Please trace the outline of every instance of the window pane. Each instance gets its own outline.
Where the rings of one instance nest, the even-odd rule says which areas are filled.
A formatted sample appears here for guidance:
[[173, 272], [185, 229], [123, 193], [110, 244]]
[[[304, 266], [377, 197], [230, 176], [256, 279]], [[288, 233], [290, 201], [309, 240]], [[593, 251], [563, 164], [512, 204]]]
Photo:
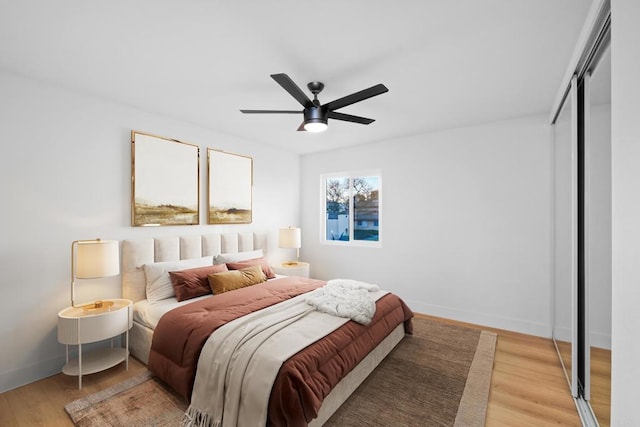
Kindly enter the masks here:
[[377, 176], [372, 176], [368, 177], [357, 177], [353, 179], [353, 195], [354, 217], [354, 240], [379, 241], [379, 235], [378, 219], [379, 213], [379, 181]]
[[339, 177], [337, 178], [328, 178], [325, 185], [326, 191], [326, 240], [336, 240], [349, 241], [349, 177]]

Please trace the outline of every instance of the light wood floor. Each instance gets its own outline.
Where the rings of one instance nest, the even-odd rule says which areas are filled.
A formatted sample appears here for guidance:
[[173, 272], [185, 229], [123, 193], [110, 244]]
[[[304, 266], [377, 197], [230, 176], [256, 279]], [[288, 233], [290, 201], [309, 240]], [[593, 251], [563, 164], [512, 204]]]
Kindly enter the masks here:
[[[486, 422], [486, 426], [521, 426], [581, 426], [580, 420], [572, 398], [569, 394], [568, 387], [553, 344], [552, 340], [441, 319], [443, 321], [496, 332], [498, 336]], [[83, 377], [83, 390], [77, 390], [77, 378], [59, 374], [5, 393], [0, 394], [0, 426], [73, 426], [64, 409], [67, 403], [120, 382], [144, 370], [145, 366], [131, 357], [128, 372], [122, 364], [103, 372]], [[419, 317], [432, 318], [418, 313]]]

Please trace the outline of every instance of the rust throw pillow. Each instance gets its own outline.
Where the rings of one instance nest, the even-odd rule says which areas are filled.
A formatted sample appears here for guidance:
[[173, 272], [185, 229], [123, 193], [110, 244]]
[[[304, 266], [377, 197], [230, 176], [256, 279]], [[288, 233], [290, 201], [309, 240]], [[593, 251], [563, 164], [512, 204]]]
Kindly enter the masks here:
[[208, 276], [211, 274], [229, 271], [225, 264], [221, 264], [178, 271], [170, 271], [169, 274], [176, 297], [178, 301], [181, 301], [212, 293], [209, 285]]
[[260, 265], [267, 279], [271, 279], [276, 277], [275, 273], [272, 269], [265, 257], [256, 258], [242, 261], [234, 262], [227, 262], [226, 264], [229, 270], [239, 270], [251, 266]]

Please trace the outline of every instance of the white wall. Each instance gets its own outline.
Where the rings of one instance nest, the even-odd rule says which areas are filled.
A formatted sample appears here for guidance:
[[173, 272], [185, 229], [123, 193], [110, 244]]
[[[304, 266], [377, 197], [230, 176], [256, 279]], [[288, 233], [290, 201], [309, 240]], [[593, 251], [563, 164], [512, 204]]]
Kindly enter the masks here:
[[[2, 206], [0, 241], [0, 286], [3, 291], [0, 306], [0, 392], [59, 372], [64, 362], [64, 347], [57, 342], [57, 312], [70, 304], [70, 245], [73, 240], [94, 238], [119, 239], [163, 235], [174, 235], [247, 230], [267, 231], [271, 254], [283, 258], [290, 255], [277, 249], [277, 229], [282, 225], [299, 223], [299, 156], [200, 128], [190, 124], [53, 87], [0, 71], [0, 119], [1, 123], [0, 162], [0, 198]], [[191, 226], [144, 228], [130, 226], [131, 175], [130, 134], [132, 129], [177, 139], [199, 145], [201, 149], [200, 175], [201, 223], [206, 225], [206, 148], [211, 147], [251, 156], [254, 160], [253, 224], [238, 226]], [[119, 279], [109, 281], [106, 298], [120, 296]]]
[[[546, 115], [519, 119], [429, 134], [304, 156], [301, 161], [303, 237], [300, 259], [310, 262], [312, 276], [320, 278], [349, 277], [377, 283], [401, 296], [415, 311], [449, 318], [550, 337], [550, 182], [551, 176], [550, 133]], [[336, 247], [320, 244], [320, 211], [319, 176], [324, 173], [359, 170], [379, 168], [382, 172], [381, 248]]]
[[640, 426], [640, 413], [637, 408], [637, 392], [640, 381], [640, 281], [640, 105], [640, 72], [640, 50], [637, 45], [640, 40], [640, 3], [636, 0], [612, 0], [612, 43], [611, 47], [612, 61], [612, 225], [612, 377], [611, 426]]

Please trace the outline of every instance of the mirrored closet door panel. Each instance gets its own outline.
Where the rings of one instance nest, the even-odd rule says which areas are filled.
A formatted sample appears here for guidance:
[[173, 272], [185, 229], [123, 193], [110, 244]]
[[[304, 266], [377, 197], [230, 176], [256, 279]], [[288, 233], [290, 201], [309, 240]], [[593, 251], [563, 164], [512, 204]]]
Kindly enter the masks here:
[[611, 65], [610, 48], [607, 44], [599, 53], [597, 60], [591, 65], [584, 78], [585, 84], [585, 251], [585, 285], [588, 291], [587, 314], [588, 345], [586, 351], [590, 373], [585, 389], [585, 397], [589, 402], [600, 426], [609, 426], [610, 414], [611, 331], [611, 128]]
[[553, 337], [573, 395], [577, 397], [577, 378], [575, 369], [577, 354], [576, 340], [577, 334], [577, 309], [576, 305], [577, 269], [577, 135], [576, 127], [577, 81], [574, 77], [568, 93], [553, 127], [554, 189], [554, 230], [553, 234], [554, 268], [554, 310]]
[[553, 340], [566, 375], [570, 391], [583, 424], [588, 427], [610, 425], [611, 323], [612, 230], [611, 175], [611, 68], [610, 51], [611, 23], [610, 2], [602, 0], [598, 5], [592, 26], [581, 47], [582, 51], [576, 58], [569, 84], [559, 93], [558, 102], [552, 113], [553, 145], [553, 227], [552, 231], [553, 293]]

